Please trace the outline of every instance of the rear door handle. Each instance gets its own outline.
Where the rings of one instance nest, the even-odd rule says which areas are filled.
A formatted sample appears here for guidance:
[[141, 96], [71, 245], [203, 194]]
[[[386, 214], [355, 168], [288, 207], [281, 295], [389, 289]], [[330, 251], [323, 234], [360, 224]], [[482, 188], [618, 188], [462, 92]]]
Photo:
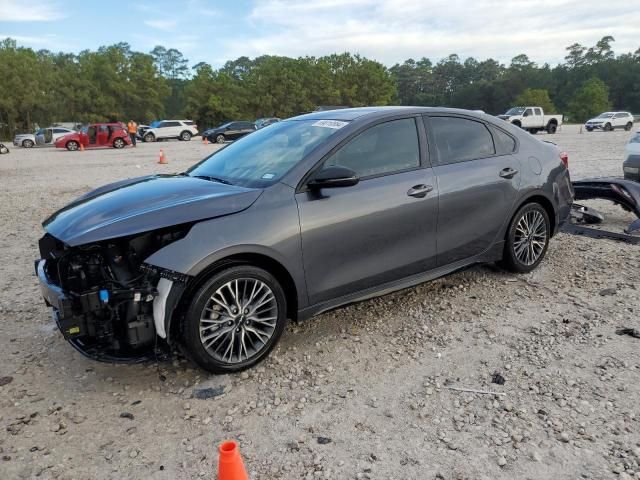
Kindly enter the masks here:
[[513, 169], [509, 167], [508, 167], [506, 168], [505, 168], [499, 172], [499, 176], [503, 178], [510, 179], [514, 177], [518, 172], [518, 170]]
[[434, 189], [432, 185], [419, 184], [414, 186], [407, 191], [407, 195], [418, 198], [422, 198], [426, 196], [430, 192]]

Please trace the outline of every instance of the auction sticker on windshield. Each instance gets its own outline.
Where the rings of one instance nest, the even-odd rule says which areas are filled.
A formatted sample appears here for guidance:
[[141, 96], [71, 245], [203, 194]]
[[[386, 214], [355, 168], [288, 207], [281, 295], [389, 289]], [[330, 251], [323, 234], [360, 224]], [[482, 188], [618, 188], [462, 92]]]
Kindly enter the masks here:
[[312, 126], [328, 128], [336, 129], [340, 129], [348, 124], [349, 123], [344, 121], [330, 120], [320, 120], [312, 124]]

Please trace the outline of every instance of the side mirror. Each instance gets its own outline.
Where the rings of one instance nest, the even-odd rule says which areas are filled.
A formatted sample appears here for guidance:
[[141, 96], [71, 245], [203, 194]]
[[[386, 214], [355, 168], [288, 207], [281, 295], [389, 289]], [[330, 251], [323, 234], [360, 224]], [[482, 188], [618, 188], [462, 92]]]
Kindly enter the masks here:
[[359, 179], [354, 171], [348, 168], [341, 166], [329, 166], [317, 172], [307, 184], [309, 188], [313, 189], [347, 187], [356, 185], [359, 181]]

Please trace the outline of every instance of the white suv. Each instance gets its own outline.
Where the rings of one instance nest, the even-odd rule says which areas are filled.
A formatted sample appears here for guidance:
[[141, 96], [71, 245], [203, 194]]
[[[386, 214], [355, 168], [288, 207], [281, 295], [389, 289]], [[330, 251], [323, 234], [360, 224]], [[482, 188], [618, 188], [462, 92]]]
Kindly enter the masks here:
[[596, 129], [601, 129], [604, 131], [611, 131], [618, 128], [628, 131], [632, 130], [634, 118], [629, 112], [605, 112], [587, 121], [585, 125], [586, 130], [590, 132]]
[[189, 141], [191, 137], [197, 135], [198, 133], [197, 127], [192, 120], [161, 120], [163, 121], [153, 122], [150, 127], [144, 131], [142, 137], [145, 142], [151, 142], [159, 140], [174, 138], [185, 141]]

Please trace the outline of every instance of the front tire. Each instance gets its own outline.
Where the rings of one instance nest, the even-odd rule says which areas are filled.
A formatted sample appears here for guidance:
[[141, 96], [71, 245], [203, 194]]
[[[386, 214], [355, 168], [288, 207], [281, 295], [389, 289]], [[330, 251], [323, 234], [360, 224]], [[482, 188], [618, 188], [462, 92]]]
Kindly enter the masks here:
[[27, 139], [22, 142], [22, 147], [27, 148], [31, 148], [34, 146], [34, 142], [31, 140]]
[[287, 315], [285, 294], [279, 283], [268, 271], [252, 266], [242, 265], [229, 268], [213, 275], [195, 294], [188, 308], [183, 325], [183, 337], [186, 353], [202, 368], [213, 373], [231, 373], [240, 371], [252, 366], [265, 358], [278, 341], [285, 327]]
[[143, 137], [145, 143], [149, 142], [153, 142], [155, 141], [155, 137], [152, 133], [148, 133], [144, 135], [144, 139]]
[[535, 269], [544, 258], [549, 244], [550, 234], [550, 221], [546, 211], [539, 203], [529, 203], [520, 208], [511, 221], [506, 238], [503, 256], [501, 264], [505, 269], [517, 273], [526, 273]]
[[68, 141], [66, 145], [67, 150], [72, 151], [77, 151], [79, 148], [79, 143], [75, 141]]
[[225, 143], [226, 139], [224, 135], [220, 134], [215, 137], [216, 143], [220, 144]]
[[603, 129], [606, 133], [607, 132], [612, 130], [612, 127], [610, 123], [608, 123], [604, 125]]

